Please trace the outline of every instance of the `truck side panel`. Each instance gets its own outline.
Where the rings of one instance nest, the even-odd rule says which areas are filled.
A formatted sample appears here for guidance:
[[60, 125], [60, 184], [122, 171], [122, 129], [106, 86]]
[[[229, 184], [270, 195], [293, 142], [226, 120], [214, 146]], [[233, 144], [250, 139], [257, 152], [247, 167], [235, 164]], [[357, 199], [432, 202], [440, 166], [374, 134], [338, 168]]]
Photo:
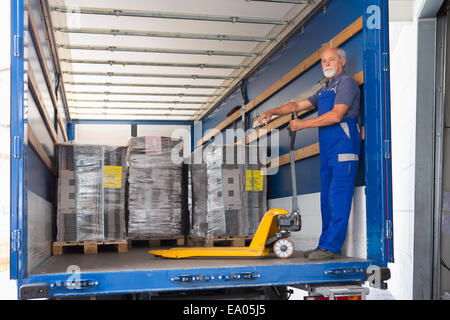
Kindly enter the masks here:
[[[323, 45], [335, 37], [361, 17], [363, 10], [363, 3], [359, 1], [336, 1], [331, 1], [305, 24], [302, 30], [298, 32], [279, 50], [254, 73], [249, 76], [246, 83], [246, 94], [249, 100], [255, 99], [265, 90], [310, 56]], [[319, 153], [298, 161], [295, 165], [297, 178], [297, 190], [299, 203], [304, 221], [305, 228], [302, 232], [293, 234], [297, 249], [309, 249], [316, 246], [321, 230], [320, 195], [320, 181], [319, 176], [320, 168]], [[349, 230], [349, 236], [344, 248], [344, 255], [366, 258], [366, 229], [365, 216], [366, 212], [364, 188], [365, 184], [365, 149], [363, 140], [360, 165], [357, 176], [353, 210]], [[265, 111], [281, 105], [289, 101], [303, 92], [308, 91], [324, 77], [320, 63], [315, 63], [312, 67], [304, 71], [301, 75], [285, 86], [254, 109], [245, 114], [249, 122]], [[276, 174], [268, 176], [268, 196], [270, 208], [281, 207], [286, 210], [290, 210], [292, 191], [290, 180], [290, 165], [286, 164], [279, 167]], [[347, 53], [346, 73], [353, 76], [363, 71], [363, 44], [364, 38], [362, 30], [346, 40], [341, 46]], [[207, 132], [225, 119], [228, 112], [236, 105], [241, 104], [243, 100], [241, 89], [239, 88], [210, 115], [203, 122], [203, 131]], [[295, 146], [296, 150], [314, 145], [318, 142], [318, 128], [298, 131]], [[289, 134], [286, 125], [279, 127], [279, 152], [271, 158], [280, 156], [289, 152]], [[360, 84], [361, 102], [360, 125], [365, 122], [364, 85]], [[317, 112], [306, 114], [305, 119], [317, 116]], [[241, 120], [235, 122], [237, 128], [241, 128]], [[271, 138], [270, 133], [267, 137], [268, 144]]]
[[381, 263], [394, 262], [393, 241], [392, 196], [391, 163], [390, 103], [389, 68], [389, 48], [388, 1], [378, 0], [365, 0], [364, 29], [364, 69], [366, 89], [364, 95], [364, 99], [366, 107], [366, 145], [365, 150], [366, 154], [365, 165], [367, 167], [366, 180], [367, 208], [368, 244], [368, 258], [373, 259]]
[[[361, 91], [361, 118], [360, 122], [363, 126], [364, 138], [369, 137], [363, 143], [360, 165], [356, 185], [365, 188], [364, 196], [369, 195], [364, 207], [367, 211], [367, 256], [384, 265], [388, 262], [393, 262], [393, 250], [390, 142], [390, 117], [388, 51], [388, 1], [345, 1], [333, 0], [326, 5], [326, 11], [320, 12], [304, 26], [303, 32], [299, 32], [287, 42], [284, 48], [278, 52], [247, 79], [247, 94], [250, 100], [255, 98], [289, 71], [360, 16], [363, 16], [363, 30], [340, 46], [347, 51], [347, 65], [346, 70], [349, 75], [354, 75], [362, 71], [364, 76]], [[247, 114], [247, 119], [255, 118], [258, 114], [287, 102], [294, 97], [312, 87], [322, 76], [320, 64], [317, 63], [264, 102]], [[319, 158], [317, 155], [296, 162], [297, 188], [300, 195], [311, 195], [320, 191], [320, 184], [317, 178], [319, 170]], [[291, 195], [289, 166], [280, 166], [277, 174], [269, 177], [269, 200], [283, 199]], [[226, 115], [234, 106], [242, 103], [242, 95], [239, 88], [203, 121], [203, 133], [207, 132], [226, 119]], [[296, 149], [318, 142], [317, 129], [301, 131], [296, 140]], [[280, 132], [280, 155], [288, 153], [289, 141], [284, 125]], [[313, 215], [320, 215], [318, 202]], [[357, 203], [355, 207], [360, 207], [362, 203]], [[239, 120], [236, 127], [241, 125]]]
[[[20, 55], [13, 55], [13, 68], [15, 78], [12, 79], [13, 92], [12, 139], [11, 145], [20, 151], [20, 156], [16, 156], [12, 153], [12, 168], [11, 183], [13, 192], [11, 201], [12, 215], [12, 230], [17, 230], [12, 245], [12, 257], [18, 254], [18, 268], [12, 272], [12, 277], [21, 281], [37, 266], [51, 256], [52, 226], [51, 221], [55, 212], [56, 186], [56, 172], [54, 148], [56, 142], [64, 142], [64, 114], [58, 108], [62, 107], [61, 102], [52, 98], [57, 96], [55, 92], [51, 92], [56, 86], [56, 76], [45, 34], [39, 1], [13, 1], [12, 11], [17, 13], [12, 20], [14, 36], [18, 31], [23, 32], [20, 41]], [[35, 221], [48, 221], [45, 225], [38, 227]], [[58, 120], [58, 116], [63, 120], [62, 127]], [[18, 26], [18, 20], [24, 24]]]
[[18, 279], [18, 265], [20, 260], [17, 239], [20, 239], [18, 220], [20, 212], [23, 210], [23, 184], [19, 183], [23, 178], [24, 163], [21, 149], [22, 147], [24, 134], [23, 129], [23, 104], [24, 100], [23, 57], [24, 26], [23, 1], [12, 1], [11, 4], [11, 154], [11, 201], [10, 209], [11, 211], [11, 224], [10, 228], [11, 232], [10, 271], [10, 275], [11, 279]]

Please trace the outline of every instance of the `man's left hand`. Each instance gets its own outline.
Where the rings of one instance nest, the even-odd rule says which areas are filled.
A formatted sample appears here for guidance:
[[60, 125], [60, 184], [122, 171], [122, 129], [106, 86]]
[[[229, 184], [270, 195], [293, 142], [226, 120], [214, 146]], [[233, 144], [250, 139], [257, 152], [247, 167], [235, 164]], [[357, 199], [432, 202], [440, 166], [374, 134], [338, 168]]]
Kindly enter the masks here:
[[289, 123], [290, 130], [293, 131], [297, 131], [302, 130], [308, 127], [306, 125], [306, 120], [296, 119], [295, 120], [291, 120]]

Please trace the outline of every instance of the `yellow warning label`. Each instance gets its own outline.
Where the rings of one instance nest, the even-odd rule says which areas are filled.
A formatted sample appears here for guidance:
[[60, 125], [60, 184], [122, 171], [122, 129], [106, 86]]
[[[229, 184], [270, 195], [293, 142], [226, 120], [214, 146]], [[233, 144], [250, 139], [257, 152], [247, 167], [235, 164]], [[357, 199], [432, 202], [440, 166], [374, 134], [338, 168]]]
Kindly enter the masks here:
[[121, 188], [122, 184], [122, 166], [104, 166], [104, 188]]
[[246, 170], [246, 182], [245, 191], [263, 191], [264, 183], [264, 178], [263, 171], [261, 170]]

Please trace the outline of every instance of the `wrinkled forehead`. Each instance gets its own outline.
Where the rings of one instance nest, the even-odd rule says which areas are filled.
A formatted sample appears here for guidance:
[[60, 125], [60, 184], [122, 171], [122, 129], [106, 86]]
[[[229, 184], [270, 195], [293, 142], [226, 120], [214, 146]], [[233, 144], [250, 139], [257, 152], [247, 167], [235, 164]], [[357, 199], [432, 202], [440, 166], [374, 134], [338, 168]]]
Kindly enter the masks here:
[[335, 57], [339, 58], [338, 51], [338, 50], [334, 48], [330, 48], [323, 51], [321, 57], [322, 60], [325, 60], [331, 57]]

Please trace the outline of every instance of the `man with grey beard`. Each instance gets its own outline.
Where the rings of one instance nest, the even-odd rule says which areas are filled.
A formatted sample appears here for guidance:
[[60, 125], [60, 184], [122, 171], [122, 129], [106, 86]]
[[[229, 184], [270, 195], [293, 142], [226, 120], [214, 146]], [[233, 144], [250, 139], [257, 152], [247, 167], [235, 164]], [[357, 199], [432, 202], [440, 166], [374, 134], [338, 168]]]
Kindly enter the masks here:
[[318, 109], [318, 117], [304, 120], [300, 119], [291, 120], [289, 124], [290, 129], [294, 131], [319, 127], [320, 163], [321, 197], [322, 231], [317, 248], [305, 252], [305, 256], [312, 260], [334, 259], [340, 256], [342, 246], [345, 241], [355, 184], [356, 173], [358, 169], [361, 146], [361, 137], [358, 119], [360, 104], [360, 91], [357, 82], [345, 73], [346, 55], [345, 51], [339, 48], [329, 48], [322, 51], [321, 60], [323, 73], [328, 80], [325, 86], [308, 99], [295, 102], [290, 102], [265, 112], [259, 118], [260, 124], [267, 124], [273, 115], [282, 115], [297, 112]]

